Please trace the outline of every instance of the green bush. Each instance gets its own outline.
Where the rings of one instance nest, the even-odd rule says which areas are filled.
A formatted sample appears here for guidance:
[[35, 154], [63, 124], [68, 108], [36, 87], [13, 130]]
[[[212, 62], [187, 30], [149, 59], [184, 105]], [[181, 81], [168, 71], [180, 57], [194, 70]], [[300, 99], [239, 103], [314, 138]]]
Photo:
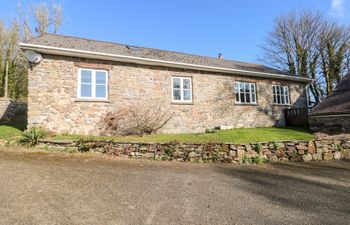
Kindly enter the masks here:
[[33, 127], [23, 132], [20, 141], [21, 144], [26, 145], [29, 147], [33, 147], [37, 145], [39, 142], [39, 140], [44, 138], [47, 136], [47, 132], [46, 130], [42, 128]]
[[260, 143], [256, 143], [254, 146], [255, 151], [260, 155], [262, 152], [262, 145]]
[[267, 161], [267, 159], [261, 156], [257, 156], [257, 157], [252, 158], [252, 163], [259, 164], [265, 164]]
[[242, 163], [245, 164], [251, 164], [252, 162], [252, 160], [250, 156], [244, 155], [242, 159]]
[[336, 151], [342, 151], [343, 149], [343, 147], [339, 144], [337, 144], [336, 147]]

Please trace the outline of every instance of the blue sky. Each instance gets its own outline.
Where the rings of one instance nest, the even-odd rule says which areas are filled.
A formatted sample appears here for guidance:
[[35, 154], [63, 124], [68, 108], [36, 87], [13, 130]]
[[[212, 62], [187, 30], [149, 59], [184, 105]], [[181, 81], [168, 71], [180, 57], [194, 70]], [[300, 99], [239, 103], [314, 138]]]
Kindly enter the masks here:
[[[125, 1], [113, 0], [87, 0], [83, 1], [73, 0], [64, 0], [64, 17], [65, 21], [59, 33], [68, 35], [142, 46], [183, 52], [201, 55], [217, 57], [218, 53], [222, 52], [224, 58], [245, 61], [256, 62], [260, 52], [259, 46], [263, 41], [267, 33], [272, 30], [274, 18], [293, 10], [305, 8], [314, 8], [322, 11], [327, 15], [342, 24], [350, 24], [350, 0], [213, 0], [129, 0]], [[9, 21], [15, 16], [18, 1], [12, 0], [0, 0], [0, 18]], [[35, 1], [22, 0], [22, 5], [40, 1]]]

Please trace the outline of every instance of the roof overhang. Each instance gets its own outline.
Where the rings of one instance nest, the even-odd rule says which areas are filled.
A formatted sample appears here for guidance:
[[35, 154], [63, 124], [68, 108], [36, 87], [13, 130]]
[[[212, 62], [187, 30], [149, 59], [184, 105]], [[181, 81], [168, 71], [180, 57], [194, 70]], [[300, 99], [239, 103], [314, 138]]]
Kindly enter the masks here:
[[311, 113], [310, 112], [309, 117], [315, 118], [319, 118], [326, 117], [328, 118], [333, 117], [350, 117], [350, 112], [330, 112], [328, 113]]
[[96, 59], [130, 63], [159, 66], [172, 67], [176, 68], [196, 70], [203, 71], [216, 72], [230, 74], [242, 75], [258, 77], [278, 79], [295, 81], [309, 83], [313, 80], [305, 77], [291, 76], [282, 74], [261, 72], [243, 70], [209, 66], [177, 62], [168, 61], [146, 58], [113, 54], [80, 50], [74, 49], [57, 47], [24, 43], [19, 43], [21, 49], [26, 50], [32, 50], [40, 53], [56, 55], [69, 56]]

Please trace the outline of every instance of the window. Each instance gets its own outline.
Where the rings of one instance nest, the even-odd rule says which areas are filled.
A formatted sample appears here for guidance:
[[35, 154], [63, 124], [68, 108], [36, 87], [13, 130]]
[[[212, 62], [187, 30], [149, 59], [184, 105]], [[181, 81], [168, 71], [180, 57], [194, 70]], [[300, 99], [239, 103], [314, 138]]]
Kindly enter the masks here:
[[252, 104], [256, 104], [256, 87], [255, 83], [240, 82], [236, 81], [234, 84], [235, 95], [236, 99], [236, 103]]
[[78, 88], [77, 97], [80, 99], [91, 99], [104, 100], [108, 99], [108, 72], [103, 70], [83, 69], [79, 69], [78, 74]]
[[273, 85], [273, 98], [274, 104], [283, 105], [288, 105], [290, 104], [289, 97], [289, 90], [288, 86], [285, 86]]
[[186, 77], [172, 77], [172, 101], [177, 102], [192, 102], [192, 78]]

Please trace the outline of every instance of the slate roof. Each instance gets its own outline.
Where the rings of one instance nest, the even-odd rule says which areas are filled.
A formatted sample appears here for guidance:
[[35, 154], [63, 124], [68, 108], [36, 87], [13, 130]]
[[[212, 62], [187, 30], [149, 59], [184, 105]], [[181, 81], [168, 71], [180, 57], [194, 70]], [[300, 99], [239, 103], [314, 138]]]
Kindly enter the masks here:
[[311, 116], [324, 115], [348, 114], [350, 114], [350, 73], [348, 73], [326, 99], [320, 103], [312, 110], [311, 115]]
[[180, 63], [185, 63], [206, 66], [218, 67], [230, 69], [234, 69], [247, 71], [268, 73], [286, 75], [297, 77], [298, 76], [258, 64], [214, 58], [176, 52], [128, 45], [109, 42], [99, 41], [82, 38], [61, 35], [53, 34], [45, 34], [45, 35], [34, 38], [24, 44], [30, 44], [47, 46], [95, 52], [127, 56], [137, 57], [149, 59], [161, 60]]

